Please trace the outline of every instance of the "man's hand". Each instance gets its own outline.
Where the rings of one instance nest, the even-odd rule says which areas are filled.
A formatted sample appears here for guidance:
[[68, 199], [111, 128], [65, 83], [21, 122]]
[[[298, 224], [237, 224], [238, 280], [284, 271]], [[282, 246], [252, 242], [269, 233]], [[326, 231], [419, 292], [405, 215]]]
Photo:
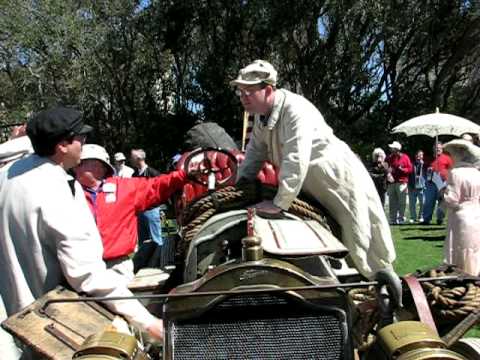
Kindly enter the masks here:
[[282, 211], [282, 209], [274, 205], [272, 201], [270, 200], [265, 200], [253, 206], [256, 208], [258, 214], [260, 215], [264, 215], [268, 217], [279, 217]]
[[164, 337], [164, 326], [163, 321], [164, 320], [158, 319], [146, 328], [147, 331], [150, 336], [159, 341], [163, 341]]

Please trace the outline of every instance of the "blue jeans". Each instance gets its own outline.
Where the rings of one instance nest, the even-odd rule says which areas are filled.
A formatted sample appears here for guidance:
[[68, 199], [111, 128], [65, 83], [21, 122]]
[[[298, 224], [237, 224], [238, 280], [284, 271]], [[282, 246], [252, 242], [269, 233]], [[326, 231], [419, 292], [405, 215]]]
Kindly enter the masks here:
[[425, 192], [425, 201], [423, 211], [423, 216], [424, 222], [429, 223], [432, 221], [433, 213], [437, 204], [436, 216], [439, 223], [443, 222], [444, 216], [445, 218], [445, 213], [441, 210], [437, 203], [439, 202], [439, 194], [438, 190], [436, 186], [433, 182], [427, 181]]
[[[160, 211], [158, 207], [156, 207], [139, 214], [138, 217], [138, 249], [133, 258], [134, 268], [135, 273], [142, 268], [149, 267], [163, 267], [163, 264], [160, 262], [163, 243], [160, 215]], [[161, 254], [159, 256], [155, 254]]]
[[424, 189], [419, 189], [409, 188], [409, 194], [408, 192], [409, 198], [410, 217], [412, 221], [417, 221], [417, 214], [416, 210], [417, 200], [419, 205], [419, 210], [418, 214], [421, 219], [422, 215], [424, 206]]
[[151, 209], [147, 210], [139, 215], [138, 219], [139, 221], [138, 225], [139, 229], [139, 241], [141, 245], [144, 240], [151, 239], [160, 246], [163, 246], [162, 230], [161, 226], [160, 211], [158, 207]]

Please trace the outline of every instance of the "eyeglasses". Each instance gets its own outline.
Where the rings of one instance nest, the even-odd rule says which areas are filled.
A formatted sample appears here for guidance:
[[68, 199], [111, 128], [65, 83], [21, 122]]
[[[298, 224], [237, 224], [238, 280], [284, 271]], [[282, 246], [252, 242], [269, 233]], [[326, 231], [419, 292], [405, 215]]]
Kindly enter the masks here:
[[246, 90], [238, 89], [238, 87], [235, 91], [236, 96], [241, 97], [241, 96], [245, 96], [248, 97], [252, 95], [255, 90]]
[[251, 90], [246, 90], [238, 88], [235, 89], [235, 92], [236, 96], [240, 97], [243, 96], [248, 97], [252, 95], [253, 95], [254, 92], [264, 89], [267, 85], [265, 84], [261, 84], [259, 88], [249, 89]]

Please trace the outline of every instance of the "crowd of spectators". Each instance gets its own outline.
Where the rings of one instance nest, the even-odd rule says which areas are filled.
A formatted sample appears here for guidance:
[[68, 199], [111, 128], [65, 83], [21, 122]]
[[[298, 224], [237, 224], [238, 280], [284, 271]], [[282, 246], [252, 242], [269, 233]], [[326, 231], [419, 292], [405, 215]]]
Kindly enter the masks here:
[[[384, 151], [377, 147], [372, 154], [373, 162], [369, 169], [371, 177], [376, 186], [380, 198], [388, 210], [391, 225], [414, 224], [431, 225], [435, 219], [435, 225], [443, 225], [446, 217], [448, 218], [447, 231], [444, 247], [444, 263], [456, 265], [459, 270], [477, 276], [480, 272], [480, 239], [476, 230], [480, 224], [480, 148], [478, 139], [469, 134], [465, 134], [460, 137], [445, 144], [437, 141], [433, 147], [433, 157], [429, 160], [425, 160], [424, 151], [420, 149], [416, 151], [412, 162], [407, 154], [401, 152], [402, 146], [396, 141], [389, 145], [390, 153], [386, 159], [386, 165], [383, 161]], [[408, 193], [409, 219], [405, 216], [405, 202]], [[385, 187], [389, 196], [385, 202]]]
[[[376, 186], [378, 194], [388, 213], [391, 225], [399, 225], [407, 223], [418, 223], [424, 225], [432, 224], [434, 217], [436, 225], [442, 225], [445, 217], [445, 210], [441, 205], [443, 198], [442, 190], [446, 187], [449, 174], [454, 165], [452, 157], [444, 151], [444, 144], [438, 140], [433, 147], [433, 152], [431, 158], [426, 158], [425, 153], [422, 149], [418, 149], [413, 153], [412, 160], [406, 152], [402, 152], [402, 145], [397, 140], [388, 145], [390, 152], [385, 158], [385, 152], [380, 148], [375, 148], [369, 170], [370, 175]], [[473, 137], [466, 133], [461, 140], [473, 144]], [[408, 205], [408, 218], [406, 211]]]

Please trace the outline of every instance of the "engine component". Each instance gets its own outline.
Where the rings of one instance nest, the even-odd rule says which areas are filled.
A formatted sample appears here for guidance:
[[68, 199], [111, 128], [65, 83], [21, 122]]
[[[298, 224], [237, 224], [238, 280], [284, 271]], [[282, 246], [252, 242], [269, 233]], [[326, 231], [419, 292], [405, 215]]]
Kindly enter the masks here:
[[100, 359], [111, 360], [125, 359], [138, 360], [148, 360], [149, 356], [144, 353], [139, 347], [138, 343], [135, 337], [130, 335], [114, 331], [105, 331], [101, 333], [89, 336], [73, 356], [73, 359], [84, 360], [96, 360]]
[[378, 333], [376, 350], [369, 354], [368, 359], [386, 359], [409, 360], [433, 360], [438, 359], [467, 360], [467, 358], [450, 350], [446, 349], [445, 343], [441, 340], [434, 330], [424, 323], [416, 321], [402, 321], [382, 328]]

